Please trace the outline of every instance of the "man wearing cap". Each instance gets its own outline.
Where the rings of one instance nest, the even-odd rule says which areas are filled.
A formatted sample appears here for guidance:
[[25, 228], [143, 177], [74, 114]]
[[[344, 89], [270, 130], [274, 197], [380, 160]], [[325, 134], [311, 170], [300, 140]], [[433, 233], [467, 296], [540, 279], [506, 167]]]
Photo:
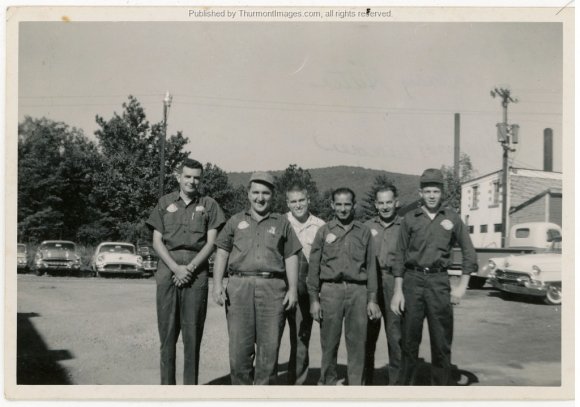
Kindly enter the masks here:
[[[401, 359], [401, 318], [390, 310], [390, 304], [394, 290], [394, 277], [392, 273], [393, 259], [399, 232], [401, 220], [397, 215], [398, 201], [398, 191], [395, 185], [390, 184], [381, 187], [376, 191], [374, 204], [378, 215], [364, 223], [371, 231], [376, 251], [376, 256], [378, 275], [378, 303], [383, 316], [388, 348], [388, 381], [389, 385], [397, 384]], [[372, 385], [374, 378], [374, 368], [376, 344], [380, 333], [381, 319], [369, 321], [368, 326], [365, 368], [365, 385]]]
[[308, 272], [308, 260], [315, 235], [318, 230], [325, 222], [321, 219], [311, 214], [309, 210], [310, 200], [307, 189], [299, 185], [293, 185], [286, 193], [286, 202], [289, 210], [287, 217], [302, 246], [302, 250], [298, 254], [299, 263], [298, 280], [298, 303], [296, 309], [287, 312], [290, 340], [290, 355], [288, 365], [288, 384], [304, 384], [308, 373], [309, 361], [309, 343], [313, 321], [310, 314], [308, 293], [306, 285], [306, 280]]
[[359, 221], [354, 220], [355, 202], [355, 194], [350, 188], [339, 188], [332, 192], [331, 206], [336, 218], [319, 228], [312, 245], [307, 283], [310, 300], [310, 311], [314, 320], [320, 323], [320, 336], [322, 352], [320, 385], [336, 385], [338, 381], [337, 370], [337, 354], [342, 332], [342, 326], [344, 320], [347, 351], [347, 379], [349, 385], [362, 385], [365, 356], [365, 346], [367, 330], [367, 318], [378, 319], [381, 315], [377, 300], [377, 276], [371, 231]]
[[[297, 301], [298, 255], [302, 247], [286, 216], [271, 212], [272, 197], [274, 190], [274, 179], [270, 173], [258, 172], [251, 175], [248, 192], [251, 209], [236, 214], [227, 222], [216, 241], [217, 252], [214, 267], [214, 279], [213, 298], [220, 305], [225, 304], [229, 338], [229, 354], [232, 385], [252, 384], [263, 385], [276, 383], [278, 353], [285, 320], [284, 312], [293, 308]], [[227, 290], [223, 286], [223, 277], [228, 264], [229, 271]]]
[[[429, 326], [431, 349], [431, 384], [436, 385], [451, 385], [451, 347], [453, 331], [453, 312], [452, 305], [458, 304], [465, 293], [471, 272], [477, 269], [476, 255], [467, 229], [456, 212], [442, 205], [443, 187], [444, 183], [441, 171], [437, 169], [426, 169], [421, 176], [419, 193], [422, 199], [422, 206], [405, 214], [401, 223], [393, 270], [395, 277], [395, 290], [391, 304], [392, 311], [398, 315], [403, 314], [402, 363], [400, 374], [400, 384], [407, 385], [414, 384], [424, 320], [426, 317]], [[451, 287], [447, 271], [450, 261], [450, 251], [456, 241], [461, 248], [463, 256], [462, 274], [459, 285]]]
[[161, 358], [160, 362], [161, 384], [175, 385], [176, 381], [175, 373], [176, 345], [181, 330], [184, 346], [184, 384], [198, 384], [198, 375], [200, 347], [206, 315], [208, 290], [208, 258], [214, 250], [214, 243], [218, 230], [225, 222], [224, 214], [216, 201], [209, 197], [200, 195], [199, 187], [203, 173], [203, 165], [195, 160], [187, 159], [179, 166], [176, 176], [180, 190], [161, 197], [146, 223], [153, 231], [153, 246], [160, 258], [156, 278], [156, 301], [159, 333], [161, 342]]

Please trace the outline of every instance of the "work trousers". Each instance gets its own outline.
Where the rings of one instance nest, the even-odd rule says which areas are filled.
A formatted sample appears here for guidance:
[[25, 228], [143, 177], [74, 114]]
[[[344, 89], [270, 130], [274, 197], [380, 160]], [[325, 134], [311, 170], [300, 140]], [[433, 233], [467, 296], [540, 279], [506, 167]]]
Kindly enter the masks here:
[[[171, 279], [172, 272], [160, 259], [156, 276], [157, 284], [156, 297], [158, 328], [161, 343], [160, 350], [161, 385], [176, 385], [176, 346], [178, 338], [181, 331], [184, 348], [184, 361], [183, 384], [198, 384], [199, 363], [200, 349], [207, 309], [208, 287], [208, 275], [206, 269], [197, 270], [194, 280], [184, 287], [179, 288], [175, 286]], [[178, 251], [170, 253], [179, 264], [187, 264], [196, 254], [190, 251]]]
[[229, 337], [229, 355], [232, 385], [267, 385], [276, 383], [278, 354], [285, 321], [283, 301], [287, 290], [285, 280], [278, 278], [271, 278], [230, 276], [226, 290], [227, 294], [226, 313]]
[[365, 346], [367, 331], [367, 289], [366, 284], [357, 284], [345, 282], [336, 283], [328, 282], [323, 282], [321, 287], [320, 296], [322, 319], [320, 323], [320, 336], [322, 352], [321, 375], [318, 385], [336, 385], [338, 380], [337, 371], [337, 355], [342, 332], [343, 321], [344, 321], [347, 352], [347, 379], [349, 385], [362, 385], [365, 356]]
[[286, 312], [286, 318], [288, 322], [290, 342], [290, 355], [288, 365], [288, 384], [293, 385], [299, 385], [304, 384], [308, 374], [309, 362], [309, 343], [311, 335], [313, 320], [310, 313], [310, 307], [309, 298], [304, 275], [304, 278], [299, 277], [298, 286], [298, 303], [295, 309]]
[[[394, 291], [394, 277], [391, 272], [381, 271], [379, 285], [382, 289], [378, 292], [378, 300], [384, 321], [388, 350], [388, 385], [397, 385], [398, 381], [402, 355], [401, 344], [402, 332], [401, 321], [401, 317], [391, 311], [390, 306]], [[380, 333], [381, 323], [381, 319], [368, 322], [366, 353], [365, 366], [365, 385], [372, 385], [374, 380], [375, 355], [376, 345]]]
[[451, 369], [451, 349], [453, 330], [453, 311], [450, 299], [450, 284], [448, 274], [444, 272], [426, 274], [412, 270], [407, 270], [404, 275], [403, 284], [403, 290], [405, 301], [405, 311], [403, 323], [401, 381], [401, 385], [413, 385], [415, 381], [420, 343], [421, 344], [424, 319], [427, 318], [431, 348], [431, 385], [449, 385]]

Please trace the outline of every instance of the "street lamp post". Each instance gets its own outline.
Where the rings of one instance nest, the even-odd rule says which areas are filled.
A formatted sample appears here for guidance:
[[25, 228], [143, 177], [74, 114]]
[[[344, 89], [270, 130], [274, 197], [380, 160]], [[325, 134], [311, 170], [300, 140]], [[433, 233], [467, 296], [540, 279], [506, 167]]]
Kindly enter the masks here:
[[167, 130], [167, 121], [168, 111], [171, 105], [172, 100], [172, 96], [167, 91], [164, 99], [163, 118], [163, 130], [159, 137], [159, 146], [160, 162], [159, 185], [159, 197], [164, 196], [164, 189], [165, 167], [165, 142]]
[[502, 180], [501, 184], [502, 194], [501, 225], [502, 223], [501, 240], [501, 248], [507, 247], [507, 231], [508, 201], [508, 166], [509, 152], [516, 151], [511, 146], [518, 143], [518, 136], [519, 124], [508, 125], [508, 107], [509, 103], [516, 103], [519, 101], [511, 97], [511, 93], [509, 89], [499, 88], [494, 88], [490, 93], [493, 98], [497, 96], [501, 98], [503, 110], [503, 122], [497, 124], [497, 136], [503, 150], [502, 171]]

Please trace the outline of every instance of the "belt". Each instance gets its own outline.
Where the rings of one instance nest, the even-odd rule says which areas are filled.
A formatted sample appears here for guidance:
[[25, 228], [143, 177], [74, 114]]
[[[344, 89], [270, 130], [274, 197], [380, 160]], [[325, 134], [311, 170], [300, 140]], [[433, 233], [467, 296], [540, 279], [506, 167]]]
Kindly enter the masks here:
[[420, 272], [426, 274], [433, 274], [438, 273], [447, 272], [447, 268], [439, 267], [424, 267], [414, 266], [410, 268], [411, 270]]
[[366, 285], [367, 283], [367, 281], [348, 280], [341, 279], [339, 280], [321, 280], [321, 283], [328, 283], [343, 284], [343, 283], [347, 284]]
[[393, 268], [389, 266], [390, 267], [381, 268], [381, 271], [386, 273], [388, 274], [392, 274], [392, 272]]
[[277, 278], [281, 279], [285, 278], [285, 273], [281, 272], [261, 272], [255, 271], [257, 272], [251, 271], [243, 272], [230, 270], [229, 273], [230, 276], [245, 277], [250, 277], [273, 278]]

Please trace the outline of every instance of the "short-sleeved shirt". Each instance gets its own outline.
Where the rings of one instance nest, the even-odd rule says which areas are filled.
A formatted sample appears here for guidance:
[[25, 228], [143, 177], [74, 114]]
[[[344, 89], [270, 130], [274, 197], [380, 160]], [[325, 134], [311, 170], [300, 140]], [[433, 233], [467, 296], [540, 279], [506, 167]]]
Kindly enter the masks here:
[[293, 215], [290, 211], [286, 215], [296, 234], [302, 246], [302, 251], [307, 261], [310, 255], [312, 243], [319, 228], [325, 224], [323, 220], [311, 214], [309, 216], [307, 220], [303, 223], [299, 222]]
[[226, 222], [215, 243], [216, 247], [220, 248], [230, 253], [229, 258], [229, 270], [240, 272], [285, 272], [285, 259], [297, 254], [302, 248], [298, 238], [294, 232], [286, 216], [278, 213], [271, 213], [259, 221], [253, 218], [249, 210], [236, 214]]
[[225, 217], [217, 202], [210, 197], [205, 196], [190, 202], [186, 205], [179, 192], [173, 192], [160, 198], [145, 224], [158, 231], [162, 234], [163, 243], [169, 251], [176, 250], [190, 250], [198, 253], [207, 242], [207, 231], [213, 229], [218, 230], [225, 222]]
[[335, 219], [319, 228], [312, 245], [307, 283], [308, 291], [312, 301], [317, 301], [321, 286], [321, 282], [340, 282], [344, 281], [357, 282], [366, 282], [369, 300], [376, 301], [376, 295], [378, 286], [374, 246], [370, 229], [358, 221], [353, 221], [351, 227], [347, 230], [339, 221]]
[[385, 271], [389, 271], [393, 266], [397, 240], [399, 236], [399, 230], [401, 222], [401, 218], [397, 215], [392, 222], [385, 226], [381, 222], [378, 216], [365, 222], [365, 225], [370, 228], [374, 243], [378, 265], [380, 270]]
[[405, 268], [422, 267], [429, 267], [448, 268], [451, 262], [450, 256], [453, 245], [457, 242], [461, 247], [463, 254], [463, 274], [469, 274], [477, 270], [477, 260], [476, 253], [471, 241], [468, 230], [458, 215], [453, 209], [446, 207], [441, 207], [433, 219], [428, 216], [424, 208], [420, 207], [405, 214], [401, 223], [399, 237], [396, 248], [393, 269], [393, 274], [402, 278]]

